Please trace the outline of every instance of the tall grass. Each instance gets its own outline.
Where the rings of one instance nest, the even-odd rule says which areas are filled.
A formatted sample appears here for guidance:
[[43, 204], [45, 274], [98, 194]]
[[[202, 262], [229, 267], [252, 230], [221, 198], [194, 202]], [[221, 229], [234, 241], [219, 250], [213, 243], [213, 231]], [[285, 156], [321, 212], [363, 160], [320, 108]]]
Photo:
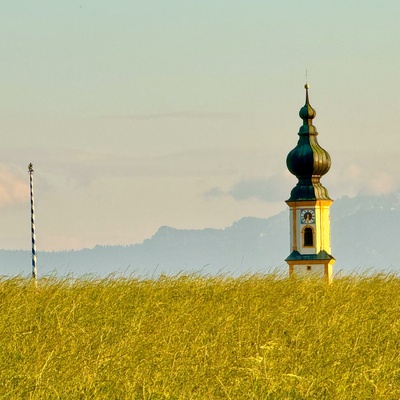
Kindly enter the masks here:
[[327, 286], [321, 281], [299, 281], [283, 279], [273, 275], [235, 278], [201, 276], [161, 277], [157, 280], [121, 279], [85, 279], [73, 281], [66, 279], [41, 279], [36, 289], [33, 282], [20, 278], [0, 280], [0, 399], [303, 399], [400, 399], [400, 279], [390, 275], [342, 278]]

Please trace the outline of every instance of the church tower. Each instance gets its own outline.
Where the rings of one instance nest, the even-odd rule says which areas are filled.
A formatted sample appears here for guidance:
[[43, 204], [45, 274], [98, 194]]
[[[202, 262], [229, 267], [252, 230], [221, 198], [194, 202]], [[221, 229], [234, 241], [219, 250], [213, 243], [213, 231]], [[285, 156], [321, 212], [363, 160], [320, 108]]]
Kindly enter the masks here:
[[299, 277], [309, 276], [324, 277], [329, 284], [332, 279], [332, 269], [335, 259], [331, 254], [330, 233], [330, 208], [332, 201], [329, 197], [327, 189], [320, 183], [320, 178], [329, 171], [331, 164], [330, 154], [320, 147], [317, 140], [318, 132], [312, 122], [316, 115], [316, 111], [309, 104], [308, 84], [306, 84], [306, 103], [300, 110], [299, 114], [303, 122], [298, 134], [299, 138], [297, 145], [288, 155], [286, 161], [289, 171], [298, 178], [298, 184], [292, 189], [290, 197], [286, 202], [290, 209], [290, 239], [291, 253], [285, 260], [289, 266], [289, 275]]

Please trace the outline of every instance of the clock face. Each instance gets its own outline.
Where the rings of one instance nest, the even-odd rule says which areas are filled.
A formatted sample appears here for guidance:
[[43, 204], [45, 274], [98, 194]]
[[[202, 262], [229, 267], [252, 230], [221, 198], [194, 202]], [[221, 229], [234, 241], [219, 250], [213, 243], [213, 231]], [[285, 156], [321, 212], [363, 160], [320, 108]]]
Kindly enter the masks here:
[[302, 209], [300, 215], [300, 219], [302, 224], [311, 224], [315, 222], [315, 215], [314, 210], [310, 209]]

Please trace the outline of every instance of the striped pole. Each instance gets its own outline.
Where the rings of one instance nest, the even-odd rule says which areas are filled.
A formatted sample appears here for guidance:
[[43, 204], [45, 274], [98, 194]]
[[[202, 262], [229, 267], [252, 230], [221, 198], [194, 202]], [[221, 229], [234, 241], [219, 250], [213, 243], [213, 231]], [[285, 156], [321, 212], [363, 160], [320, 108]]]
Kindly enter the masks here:
[[36, 280], [37, 276], [36, 257], [36, 246], [35, 227], [34, 206], [33, 180], [33, 172], [34, 172], [32, 163], [31, 162], [28, 166], [28, 170], [30, 175], [30, 190], [31, 212], [31, 228], [32, 250], [32, 278]]

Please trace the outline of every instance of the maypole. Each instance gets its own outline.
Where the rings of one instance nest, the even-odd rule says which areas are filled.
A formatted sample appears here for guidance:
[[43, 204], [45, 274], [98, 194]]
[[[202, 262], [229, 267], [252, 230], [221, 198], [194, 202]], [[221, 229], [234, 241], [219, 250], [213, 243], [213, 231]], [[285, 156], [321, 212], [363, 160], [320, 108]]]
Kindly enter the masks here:
[[33, 172], [34, 172], [32, 163], [31, 162], [28, 166], [28, 170], [30, 175], [30, 190], [31, 212], [31, 229], [32, 251], [32, 278], [36, 280], [37, 276], [36, 257], [36, 246], [35, 227], [34, 206], [33, 182]]

